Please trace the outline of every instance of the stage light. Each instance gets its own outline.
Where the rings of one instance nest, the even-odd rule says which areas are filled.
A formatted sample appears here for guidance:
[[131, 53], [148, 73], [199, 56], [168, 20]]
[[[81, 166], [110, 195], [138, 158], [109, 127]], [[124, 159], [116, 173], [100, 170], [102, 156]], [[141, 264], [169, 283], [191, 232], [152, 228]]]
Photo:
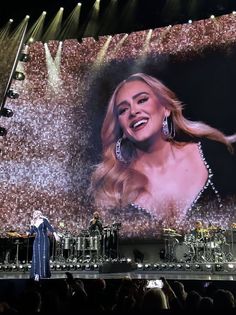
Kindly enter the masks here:
[[211, 269], [212, 267], [212, 265], [210, 264], [206, 264], [206, 269]]
[[91, 267], [90, 264], [85, 264], [85, 270], [90, 270]]
[[4, 271], [12, 271], [12, 266], [10, 265], [5, 265], [4, 267]]
[[201, 266], [198, 264], [194, 264], [193, 267], [194, 270], [201, 270]]
[[30, 59], [29, 54], [23, 52], [23, 54], [22, 52], [19, 58], [19, 61], [24, 62], [28, 62]]
[[81, 264], [77, 264], [76, 267], [77, 270], [81, 270], [82, 268]]
[[[93, 262], [90, 266], [90, 270], [98, 270], [99, 269], [99, 265], [95, 263], [93, 265]], [[88, 269], [87, 268], [87, 270], [88, 270]]]
[[13, 79], [21, 81], [25, 79], [25, 77], [24, 73], [18, 71], [15, 71], [14, 75], [13, 73]]
[[215, 270], [218, 271], [223, 271], [224, 269], [224, 268], [223, 264], [216, 264], [215, 266]]
[[57, 270], [61, 270], [61, 265], [60, 264], [56, 264], [55, 269]]
[[74, 270], [75, 268], [76, 267], [72, 264], [71, 263], [68, 267], [69, 270]]
[[3, 127], [0, 127], [0, 136], [5, 136], [7, 134], [7, 130]]
[[191, 268], [189, 264], [185, 264], [184, 267], [185, 270], [190, 270]]
[[11, 109], [5, 108], [3, 107], [0, 112], [0, 116], [8, 117], [12, 117], [13, 115], [13, 111]]
[[149, 264], [145, 264], [144, 266], [144, 270], [149, 270], [151, 267], [151, 265]]
[[227, 266], [228, 271], [233, 271], [234, 269], [234, 264], [230, 263], [228, 263]]
[[183, 269], [183, 265], [181, 264], [176, 264], [176, 269], [179, 270]]
[[143, 264], [142, 263], [138, 263], [137, 266], [138, 271], [139, 270], [143, 270]]
[[64, 264], [62, 265], [61, 266], [62, 271], [63, 270], [67, 270], [67, 266], [68, 265]]
[[167, 265], [165, 264], [161, 264], [161, 269], [166, 269]]
[[152, 270], [153, 268], [153, 270], [157, 270], [161, 267], [160, 266], [159, 264], [153, 264]]
[[19, 97], [19, 93], [17, 92], [13, 89], [9, 89], [6, 94], [7, 96], [8, 97], [12, 99], [17, 99]]
[[34, 42], [34, 38], [32, 37], [30, 37], [28, 41], [28, 43], [32, 43], [31, 44]]

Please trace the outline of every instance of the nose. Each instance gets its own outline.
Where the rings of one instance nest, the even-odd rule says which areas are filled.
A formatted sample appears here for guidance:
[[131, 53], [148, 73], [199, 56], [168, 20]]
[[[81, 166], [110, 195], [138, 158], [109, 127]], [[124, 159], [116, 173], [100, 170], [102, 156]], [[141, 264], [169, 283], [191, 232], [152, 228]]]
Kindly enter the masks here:
[[140, 113], [140, 106], [139, 108], [138, 104], [133, 103], [130, 108], [130, 117], [134, 117], [135, 116], [139, 113]]

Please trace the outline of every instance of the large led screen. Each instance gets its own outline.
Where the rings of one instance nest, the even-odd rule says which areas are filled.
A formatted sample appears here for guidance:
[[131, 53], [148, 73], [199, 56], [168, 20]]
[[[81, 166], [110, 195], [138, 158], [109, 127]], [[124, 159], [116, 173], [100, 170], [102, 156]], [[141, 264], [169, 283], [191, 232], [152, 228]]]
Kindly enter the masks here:
[[[207, 136], [187, 137], [177, 130], [171, 141], [194, 143], [182, 156], [177, 154], [178, 162], [162, 183], [158, 179], [159, 169], [149, 170], [150, 178], [139, 174], [132, 169], [126, 174], [123, 169], [129, 168], [131, 164], [114, 161], [104, 173], [109, 173], [113, 167], [115, 179], [106, 183], [108, 176], [101, 180], [103, 187], [108, 186], [104, 204], [96, 204], [93, 197], [97, 186], [91, 187], [91, 177], [99, 163], [103, 161], [101, 132], [109, 101], [117, 85], [131, 75], [138, 73], [144, 73], [157, 79], [173, 92], [181, 105], [183, 117], [189, 121], [198, 123], [199, 130], [204, 129], [202, 123], [206, 124], [228, 136], [236, 133], [235, 116], [236, 96], [235, 92], [236, 70], [235, 23], [233, 15], [219, 17], [217, 21], [210, 19], [193, 23], [133, 33], [101, 37], [97, 40], [86, 37], [81, 43], [76, 40], [54, 41], [48, 43], [36, 42], [29, 47], [30, 61], [18, 65], [19, 69], [23, 70], [26, 76], [23, 82], [13, 82], [13, 87], [19, 91], [20, 97], [16, 100], [7, 100], [6, 105], [14, 111], [14, 116], [10, 118], [1, 118], [0, 124], [8, 129], [8, 135], [1, 139], [0, 233], [3, 237], [9, 231], [25, 232], [29, 226], [33, 209], [41, 209], [58, 231], [76, 236], [88, 228], [89, 222], [94, 211], [99, 211], [105, 227], [120, 224], [120, 237], [126, 239], [159, 239], [164, 229], [172, 229], [180, 233], [185, 233], [191, 229], [195, 221], [201, 219], [207, 225], [216, 225], [225, 229], [231, 229], [236, 221], [236, 212], [235, 157], [222, 141], [222, 136], [211, 131]], [[133, 121], [141, 130], [147, 122], [147, 116], [143, 115], [141, 120]], [[122, 134], [116, 130], [116, 141], [112, 143], [110, 153], [115, 157], [115, 143]], [[150, 197], [140, 198], [139, 194], [146, 190], [151, 192]], [[112, 120], [107, 125], [107, 131], [114, 130]], [[187, 154], [188, 165], [180, 164]], [[186, 197], [184, 201], [178, 199], [181, 194]], [[109, 193], [111, 203], [107, 202]], [[113, 111], [116, 120], [118, 114]], [[149, 168], [144, 163], [144, 169]], [[111, 202], [116, 199], [116, 204]], [[126, 188], [129, 194], [125, 194]]]

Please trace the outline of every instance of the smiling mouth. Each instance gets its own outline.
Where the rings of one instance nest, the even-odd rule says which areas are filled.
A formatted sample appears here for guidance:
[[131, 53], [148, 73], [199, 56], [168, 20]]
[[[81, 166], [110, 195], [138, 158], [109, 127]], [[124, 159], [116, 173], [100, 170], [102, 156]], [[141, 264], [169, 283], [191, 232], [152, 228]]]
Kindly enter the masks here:
[[140, 120], [139, 120], [132, 123], [130, 126], [133, 130], [137, 130], [146, 125], [148, 121], [149, 120], [145, 118]]

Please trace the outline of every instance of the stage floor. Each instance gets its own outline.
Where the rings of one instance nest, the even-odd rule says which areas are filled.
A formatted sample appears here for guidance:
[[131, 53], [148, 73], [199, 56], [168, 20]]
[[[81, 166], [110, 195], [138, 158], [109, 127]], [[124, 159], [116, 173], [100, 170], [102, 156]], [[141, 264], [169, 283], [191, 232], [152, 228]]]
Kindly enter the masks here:
[[[121, 279], [125, 277], [129, 277], [133, 279], [158, 279], [161, 277], [165, 277], [166, 279], [177, 280], [193, 280], [216, 281], [236, 281], [236, 271], [215, 271], [217, 272], [209, 271], [181, 271], [175, 270], [177, 271], [160, 270], [156, 271], [142, 270], [138, 270], [127, 272], [113, 272], [103, 273], [98, 271], [90, 270], [76, 271], [78, 270], [68, 270], [72, 274], [74, 278], [85, 279], [100, 279], [98, 278], [107, 279]], [[11, 271], [7, 272], [3, 271], [0, 274], [0, 280], [13, 279], [29, 279], [29, 272], [25, 272], [17, 271], [15, 272]], [[66, 274], [67, 270], [64, 271], [51, 271], [51, 279], [61, 279], [66, 278]]]

